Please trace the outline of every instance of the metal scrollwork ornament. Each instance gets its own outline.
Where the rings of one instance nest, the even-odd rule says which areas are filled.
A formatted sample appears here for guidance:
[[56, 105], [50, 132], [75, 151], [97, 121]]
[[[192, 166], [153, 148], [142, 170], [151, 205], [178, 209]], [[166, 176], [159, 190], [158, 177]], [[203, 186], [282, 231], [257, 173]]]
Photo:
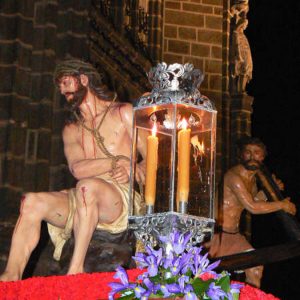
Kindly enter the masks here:
[[202, 95], [198, 89], [204, 78], [203, 73], [198, 69], [194, 69], [193, 64], [187, 63], [183, 65], [178, 63], [167, 65], [164, 61], [151, 69], [148, 74], [148, 79], [153, 88], [150, 94], [145, 95], [140, 98], [138, 103], [138, 107], [166, 103], [181, 103], [199, 106], [207, 110], [214, 110], [215, 108], [213, 104], [206, 96]]

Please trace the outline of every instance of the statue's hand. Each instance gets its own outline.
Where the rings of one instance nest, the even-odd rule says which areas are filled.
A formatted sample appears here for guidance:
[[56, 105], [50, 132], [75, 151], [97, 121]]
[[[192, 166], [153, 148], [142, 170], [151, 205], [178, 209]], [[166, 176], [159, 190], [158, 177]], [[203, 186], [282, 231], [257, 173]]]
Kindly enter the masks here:
[[[129, 181], [131, 164], [130, 161], [126, 160], [119, 160], [117, 163], [117, 167], [112, 173], [112, 178], [116, 179], [119, 183], [126, 183]], [[143, 161], [137, 165], [136, 168], [135, 177], [137, 182], [144, 184], [145, 182], [145, 169], [146, 171], [145, 162]], [[127, 174], [127, 181], [123, 182], [124, 179], [125, 181], [125, 175], [123, 172], [125, 171]], [[122, 179], [122, 182], [119, 182], [119, 178]], [[113, 174], [116, 173], [116, 175]], [[121, 174], [122, 171], [122, 176]]]
[[283, 191], [284, 189], [284, 184], [280, 179], [275, 176], [275, 174], [272, 174], [272, 178], [276, 184], [278, 186], [279, 190]]
[[111, 177], [117, 181], [117, 182], [121, 184], [128, 183], [129, 179], [129, 175], [125, 167], [123, 166], [117, 166], [111, 173]]
[[282, 209], [286, 212], [291, 214], [294, 215], [296, 214], [296, 208], [295, 204], [291, 202], [289, 197], [286, 198], [282, 201], [283, 207]]

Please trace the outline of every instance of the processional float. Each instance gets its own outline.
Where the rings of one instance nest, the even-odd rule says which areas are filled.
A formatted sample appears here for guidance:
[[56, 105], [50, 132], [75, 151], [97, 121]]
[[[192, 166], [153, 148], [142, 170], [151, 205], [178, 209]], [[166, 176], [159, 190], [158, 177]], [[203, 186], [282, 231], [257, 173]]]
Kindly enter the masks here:
[[[129, 228], [134, 230], [137, 239], [146, 244], [155, 245], [158, 241], [158, 236], [167, 236], [175, 229], [182, 233], [187, 232], [192, 232], [191, 243], [193, 244], [202, 242], [206, 237], [212, 236], [214, 225], [214, 197], [215, 175], [216, 137], [216, 117], [217, 113], [212, 102], [200, 93], [198, 88], [203, 79], [203, 74], [191, 64], [170, 64], [160, 63], [148, 72], [148, 78], [153, 88], [151, 93], [141, 96], [134, 108], [133, 123], [133, 140], [131, 166], [130, 193]], [[142, 147], [147, 148], [146, 159], [146, 179], [144, 191], [145, 205], [144, 212], [140, 215], [136, 213], [138, 210], [135, 191], [137, 184], [135, 180], [138, 163], [141, 159], [137, 151]]]

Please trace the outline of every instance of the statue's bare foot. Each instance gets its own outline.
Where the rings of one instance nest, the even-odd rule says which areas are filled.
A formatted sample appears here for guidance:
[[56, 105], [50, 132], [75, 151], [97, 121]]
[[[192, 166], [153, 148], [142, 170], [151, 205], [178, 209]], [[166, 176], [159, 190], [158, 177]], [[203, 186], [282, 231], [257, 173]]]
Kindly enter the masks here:
[[73, 275], [81, 273], [84, 273], [84, 269], [82, 267], [80, 268], [76, 268], [70, 267], [67, 273], [67, 275]]
[[3, 272], [0, 276], [0, 281], [4, 282], [11, 281], [16, 281], [20, 279], [18, 275], [12, 274], [7, 271]]

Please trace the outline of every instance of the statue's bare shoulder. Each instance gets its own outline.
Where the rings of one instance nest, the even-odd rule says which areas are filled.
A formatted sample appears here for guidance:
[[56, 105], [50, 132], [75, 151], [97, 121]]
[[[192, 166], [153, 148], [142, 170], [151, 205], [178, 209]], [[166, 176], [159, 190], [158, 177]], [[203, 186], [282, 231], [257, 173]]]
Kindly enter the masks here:
[[71, 123], [64, 126], [62, 133], [62, 137], [65, 144], [70, 142], [73, 143], [77, 141], [78, 142], [79, 142], [77, 138], [79, 131], [79, 126], [76, 124], [75, 123]]
[[132, 104], [128, 103], [119, 103], [119, 113], [121, 117], [121, 118], [125, 125], [130, 125], [130, 127], [132, 127], [133, 109]]
[[224, 186], [232, 190], [241, 186], [242, 185], [244, 185], [241, 175], [240, 176], [239, 166], [236, 166], [227, 171], [224, 177]]

